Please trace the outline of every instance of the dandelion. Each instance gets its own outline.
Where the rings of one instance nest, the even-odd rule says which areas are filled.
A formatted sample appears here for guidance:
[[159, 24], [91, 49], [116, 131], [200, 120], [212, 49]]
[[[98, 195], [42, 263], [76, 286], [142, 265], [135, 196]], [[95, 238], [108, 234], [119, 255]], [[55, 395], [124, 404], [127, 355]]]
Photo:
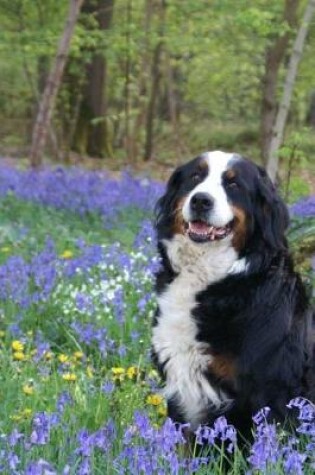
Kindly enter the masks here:
[[127, 376], [129, 379], [133, 379], [138, 373], [138, 368], [133, 366], [129, 367], [128, 367], [126, 372]]
[[13, 359], [17, 361], [24, 361], [26, 359], [26, 355], [21, 351], [15, 351], [13, 354]]
[[121, 367], [113, 367], [112, 369], [112, 373], [115, 375], [120, 375], [125, 373], [125, 369]]
[[77, 376], [73, 373], [67, 372], [62, 375], [62, 377], [65, 381], [72, 382], [76, 381], [77, 380]]
[[71, 259], [73, 256], [73, 252], [70, 250], [65, 250], [60, 256], [61, 258], [66, 259]]
[[146, 402], [147, 404], [155, 406], [160, 406], [158, 405], [162, 404], [163, 400], [162, 396], [158, 394], [152, 394], [148, 396], [147, 395]]
[[53, 357], [53, 353], [50, 351], [46, 351], [44, 354], [44, 358], [48, 361], [52, 359]]
[[18, 413], [14, 415], [10, 416], [10, 419], [16, 422], [20, 422], [22, 420], [29, 419], [32, 414], [32, 410], [30, 408], [26, 408], [24, 409]]
[[73, 355], [76, 360], [81, 360], [83, 358], [84, 354], [84, 353], [80, 351], [75, 351]]
[[159, 406], [158, 409], [157, 413], [159, 413], [157, 414], [163, 417], [166, 417], [167, 413], [167, 410], [165, 406]]
[[11, 346], [12, 350], [18, 352], [23, 352], [24, 350], [24, 345], [21, 341], [17, 340], [13, 340], [15, 341], [12, 341]]
[[69, 358], [67, 355], [63, 354], [59, 354], [58, 356], [58, 360], [63, 364], [68, 362]]
[[22, 389], [24, 393], [24, 394], [29, 395], [35, 394], [34, 393], [34, 388], [33, 386], [29, 384], [25, 384]]
[[123, 381], [123, 380], [125, 376], [125, 369], [121, 367], [113, 367], [112, 370], [113, 377], [114, 381]]

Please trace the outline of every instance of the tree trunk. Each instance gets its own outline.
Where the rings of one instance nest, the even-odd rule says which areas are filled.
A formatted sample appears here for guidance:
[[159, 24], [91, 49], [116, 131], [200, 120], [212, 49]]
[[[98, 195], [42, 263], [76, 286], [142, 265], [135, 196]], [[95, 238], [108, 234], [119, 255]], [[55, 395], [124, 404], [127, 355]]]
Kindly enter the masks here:
[[40, 102], [39, 109], [33, 131], [32, 144], [30, 155], [31, 166], [38, 167], [41, 163], [51, 119], [56, 97], [61, 83], [62, 77], [69, 51], [70, 43], [80, 10], [84, 0], [71, 0], [68, 16], [63, 34], [60, 40], [55, 61], [48, 77], [46, 85]]
[[133, 163], [136, 159], [137, 161], [140, 130], [145, 127], [146, 113], [146, 107], [147, 103], [146, 98], [147, 97], [149, 72], [150, 67], [149, 62], [150, 56], [149, 52], [150, 46], [150, 34], [151, 22], [153, 14], [153, 0], [146, 0], [145, 5], [145, 12], [143, 24], [144, 36], [143, 47], [143, 51], [141, 55], [141, 67], [139, 72], [138, 101], [138, 109], [136, 117], [133, 124], [132, 131], [130, 135], [130, 158]]
[[[82, 136], [85, 137], [84, 149], [87, 154], [93, 157], [102, 157], [111, 154], [111, 148], [109, 144], [106, 116], [107, 110], [106, 90], [107, 80], [107, 68], [106, 59], [104, 53], [95, 52], [85, 69], [85, 78], [82, 95], [82, 101], [80, 109], [78, 123], [75, 135], [74, 141], [79, 143], [82, 142]], [[98, 27], [101, 32], [110, 28], [113, 14], [114, 0], [86, 0], [82, 12], [88, 14], [94, 15]]]
[[126, 8], [126, 21], [127, 25], [126, 34], [126, 54], [125, 77], [125, 142], [126, 156], [128, 161], [134, 157], [131, 157], [132, 153], [132, 146], [130, 134], [130, 111], [131, 107], [130, 100], [131, 72], [131, 53], [130, 49], [131, 45], [131, 33], [130, 28], [132, 20], [132, 0], [128, 0]]
[[[290, 37], [290, 32], [287, 32], [277, 38], [274, 43], [267, 48], [265, 60], [265, 72], [262, 83], [263, 83], [263, 97], [262, 97], [260, 134], [261, 138], [261, 154], [264, 165], [267, 163], [268, 152], [272, 136], [272, 130], [274, 123], [276, 114], [277, 104], [276, 91], [277, 93], [277, 83], [280, 67], [284, 60]], [[296, 16], [299, 0], [285, 0], [284, 18], [283, 19], [292, 30], [296, 25]]]
[[180, 135], [179, 126], [179, 115], [177, 97], [175, 89], [175, 84], [174, 71], [171, 63], [171, 59], [170, 54], [167, 54], [166, 64], [167, 70], [167, 85], [168, 101], [169, 115], [173, 130], [173, 134], [177, 151], [177, 156], [180, 157], [184, 154], [184, 155], [188, 155], [188, 151], [181, 139]]
[[279, 160], [278, 156], [278, 152], [281, 145], [291, 100], [299, 63], [302, 56], [305, 41], [312, 17], [315, 11], [315, 0], [309, 0], [294, 44], [287, 72], [282, 97], [277, 115], [269, 150], [267, 166], [267, 171], [272, 181], [275, 181], [278, 169], [278, 164]]
[[166, 9], [166, 0], [161, 0], [160, 15], [159, 27], [160, 31], [160, 39], [155, 48], [153, 56], [152, 69], [152, 83], [150, 96], [147, 113], [146, 122], [146, 135], [144, 153], [144, 161], [148, 161], [152, 158], [153, 152], [153, 133], [154, 117], [156, 102], [161, 75], [160, 66], [162, 52], [164, 40], [165, 17]]

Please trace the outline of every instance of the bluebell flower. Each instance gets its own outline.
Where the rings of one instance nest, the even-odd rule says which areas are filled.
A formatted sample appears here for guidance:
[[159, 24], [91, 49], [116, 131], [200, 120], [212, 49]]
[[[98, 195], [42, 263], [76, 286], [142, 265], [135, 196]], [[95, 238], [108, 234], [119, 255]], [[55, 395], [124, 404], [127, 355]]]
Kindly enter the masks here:
[[42, 459], [40, 459], [35, 462], [31, 462], [26, 468], [26, 472], [25, 470], [24, 475], [57, 475], [57, 473], [50, 463]]
[[102, 384], [101, 388], [103, 392], [107, 394], [111, 394], [114, 390], [115, 388], [115, 384], [111, 381], [106, 381]]

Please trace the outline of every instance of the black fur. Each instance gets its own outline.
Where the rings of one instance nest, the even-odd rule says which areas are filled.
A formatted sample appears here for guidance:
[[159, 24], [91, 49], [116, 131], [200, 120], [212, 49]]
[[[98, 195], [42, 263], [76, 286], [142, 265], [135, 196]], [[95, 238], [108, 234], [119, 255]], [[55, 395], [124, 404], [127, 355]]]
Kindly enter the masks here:
[[[288, 225], [288, 212], [264, 170], [245, 159], [239, 159], [233, 165], [235, 176], [233, 186], [229, 186], [228, 178], [222, 178], [225, 189], [231, 203], [244, 210], [246, 217], [246, 237], [244, 246], [239, 251], [239, 256], [246, 258], [249, 267], [246, 272], [228, 276], [222, 280], [210, 285], [196, 296], [196, 305], [191, 313], [197, 325], [199, 341], [208, 343], [214, 355], [228, 355], [236, 364], [236, 375], [232, 382], [219, 377], [209, 371], [206, 375], [215, 387], [224, 389], [234, 400], [233, 407], [223, 414], [247, 437], [250, 433], [253, 415], [264, 406], [271, 407], [271, 417], [278, 421], [284, 421], [287, 415], [287, 403], [294, 397], [303, 396], [315, 402], [314, 379], [314, 342], [311, 335], [312, 313], [307, 295], [300, 276], [294, 271], [285, 236], [285, 231]], [[196, 186], [194, 173], [205, 173], [197, 167], [201, 159], [196, 159], [175, 171], [169, 181], [166, 192], [157, 205], [157, 231], [162, 267], [156, 277], [156, 292], [160, 295], [176, 277], [165, 251], [163, 240], [173, 238], [172, 227], [176, 203]], [[173, 398], [168, 403], [170, 417], [179, 422], [186, 422], [178, 404]], [[212, 423], [219, 414], [209, 409], [206, 423]], [[165, 367], [158, 364], [158, 359], [156, 354], [154, 360], [163, 376]], [[158, 311], [154, 324], [158, 323], [159, 315]]]

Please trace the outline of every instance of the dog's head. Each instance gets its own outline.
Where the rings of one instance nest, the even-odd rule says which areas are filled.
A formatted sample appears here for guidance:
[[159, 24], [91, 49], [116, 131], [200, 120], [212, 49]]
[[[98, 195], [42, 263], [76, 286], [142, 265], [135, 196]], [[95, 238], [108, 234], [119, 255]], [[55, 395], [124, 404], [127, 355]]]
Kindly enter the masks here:
[[286, 248], [285, 231], [288, 224], [288, 214], [287, 209], [264, 170], [250, 161], [236, 154], [215, 151], [205, 153], [186, 164], [176, 169], [169, 180], [165, 194], [159, 201], [156, 208], [157, 220], [158, 240], [171, 239], [177, 234], [181, 234], [188, 240], [201, 246], [210, 246], [230, 242], [239, 254], [246, 253], [251, 249], [264, 247], [274, 251]]

